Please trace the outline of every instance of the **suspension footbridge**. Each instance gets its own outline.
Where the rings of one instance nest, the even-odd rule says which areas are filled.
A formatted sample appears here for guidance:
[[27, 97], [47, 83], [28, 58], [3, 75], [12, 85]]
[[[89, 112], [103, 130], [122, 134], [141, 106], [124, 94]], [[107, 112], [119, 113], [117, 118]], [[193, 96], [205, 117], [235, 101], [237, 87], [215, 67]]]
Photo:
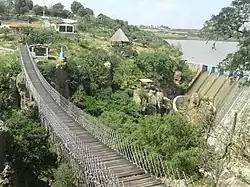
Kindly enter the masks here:
[[[101, 124], [92, 122], [91, 117], [75, 106], [56, 91], [45, 79], [40, 72], [30, 54], [26, 45], [19, 45], [19, 59], [21, 66], [26, 78], [26, 85], [32, 97], [37, 103], [40, 116], [44, 124], [50, 127], [55, 135], [59, 138], [64, 148], [77, 165], [77, 177], [79, 182], [79, 186], [117, 187], [121, 186], [138, 187], [153, 187], [180, 186], [177, 181], [184, 181], [187, 185], [188, 181], [184, 174], [167, 167], [163, 162], [163, 159], [158, 156], [154, 156], [136, 144], [117, 134], [112, 130]], [[176, 180], [181, 178], [184, 180]]]

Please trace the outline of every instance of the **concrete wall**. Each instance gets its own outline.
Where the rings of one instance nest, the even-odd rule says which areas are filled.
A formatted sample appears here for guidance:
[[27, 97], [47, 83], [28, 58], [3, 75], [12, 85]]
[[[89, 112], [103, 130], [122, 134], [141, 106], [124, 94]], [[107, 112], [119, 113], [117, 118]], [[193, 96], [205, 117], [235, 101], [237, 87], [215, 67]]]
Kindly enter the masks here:
[[191, 63], [187, 63], [189, 67], [192, 71], [197, 71], [196, 75], [195, 76], [191, 81], [189, 84], [189, 85], [186, 91], [187, 92], [194, 84], [204, 70], [204, 66], [200, 64], [196, 64], [189, 62]]
[[175, 97], [173, 101], [173, 108], [175, 112], [178, 112], [179, 111], [179, 107], [183, 104], [184, 101], [186, 96], [185, 95], [182, 95]]

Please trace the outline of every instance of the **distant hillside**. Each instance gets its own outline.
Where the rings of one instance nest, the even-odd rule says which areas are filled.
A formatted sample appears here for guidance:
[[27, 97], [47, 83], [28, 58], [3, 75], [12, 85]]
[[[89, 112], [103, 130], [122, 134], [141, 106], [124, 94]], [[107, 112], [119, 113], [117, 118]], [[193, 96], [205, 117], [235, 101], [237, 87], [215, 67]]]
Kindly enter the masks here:
[[173, 29], [165, 27], [160, 26], [158, 27], [152, 27], [148, 26], [150, 27], [140, 27], [142, 30], [154, 32], [156, 35], [164, 39], [198, 39], [196, 40], [200, 39], [199, 34], [200, 30], [198, 29]]

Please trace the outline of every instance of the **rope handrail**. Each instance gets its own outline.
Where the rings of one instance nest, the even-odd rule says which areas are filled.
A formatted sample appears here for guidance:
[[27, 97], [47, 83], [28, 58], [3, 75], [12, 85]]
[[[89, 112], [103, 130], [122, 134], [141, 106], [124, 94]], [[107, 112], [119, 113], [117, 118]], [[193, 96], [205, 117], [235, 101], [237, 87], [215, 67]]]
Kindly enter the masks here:
[[70, 153], [73, 159], [77, 161], [80, 166], [80, 168], [84, 168], [84, 172], [94, 174], [92, 177], [92, 181], [98, 185], [103, 186], [120, 187], [124, 187], [123, 183], [119, 182], [118, 177], [113, 174], [90, 150], [84, 143], [84, 142], [77, 137], [64, 123], [61, 123], [59, 118], [55, 114], [47, 105], [44, 101], [40, 96], [33, 84], [25, 67], [21, 52], [20, 50], [20, 59], [21, 67], [26, 77], [26, 85], [27, 87], [33, 95], [34, 98], [37, 103], [40, 115], [45, 115], [48, 122], [52, 127], [55, 133], [59, 138], [66, 148]]
[[60, 94], [57, 90], [50, 85], [41, 73], [33, 59], [29, 53], [32, 64], [41, 82], [44, 87], [59, 106], [70, 116], [77, 122], [83, 126], [87, 131], [100, 141], [123, 156], [132, 163], [146, 172], [158, 178], [164, 179], [169, 182], [178, 180], [183, 179], [187, 185], [190, 181], [193, 183], [192, 179], [187, 179], [187, 178], [184, 172], [180, 172], [177, 168], [168, 167], [164, 162], [163, 158], [158, 155], [154, 155], [137, 144], [123, 137], [110, 128], [98, 122], [93, 123], [93, 117], [86, 113]]

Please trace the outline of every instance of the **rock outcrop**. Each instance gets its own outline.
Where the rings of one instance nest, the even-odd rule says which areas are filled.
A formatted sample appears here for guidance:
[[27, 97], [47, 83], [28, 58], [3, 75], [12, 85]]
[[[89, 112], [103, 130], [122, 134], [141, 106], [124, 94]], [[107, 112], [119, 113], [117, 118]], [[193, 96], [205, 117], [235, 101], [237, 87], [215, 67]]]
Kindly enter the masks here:
[[151, 114], [161, 113], [161, 114], [165, 113], [172, 107], [169, 101], [171, 100], [164, 96], [163, 92], [157, 89], [143, 89], [135, 88], [133, 92], [133, 100], [134, 102], [143, 106], [143, 111], [146, 111], [146, 113]]
[[250, 185], [250, 163], [240, 161], [242, 162], [230, 162], [225, 168], [220, 177], [219, 184], [220, 187], [249, 187]]
[[180, 82], [182, 78], [182, 72], [180, 71], [175, 71], [174, 77], [174, 81], [176, 85], [180, 85]]
[[69, 89], [69, 84], [67, 68], [67, 64], [66, 62], [64, 63], [57, 64], [56, 69], [56, 78], [55, 82], [56, 90], [62, 95], [66, 98], [69, 98], [70, 94]]
[[16, 109], [20, 108], [20, 96], [17, 89], [16, 84], [16, 77], [11, 76], [9, 73], [7, 73], [6, 78], [8, 80], [8, 84], [5, 85], [9, 87], [5, 90], [7, 91], [8, 89], [8, 96], [7, 100], [8, 100], [12, 108]]
[[29, 94], [29, 90], [26, 87], [26, 79], [24, 74], [23, 72], [19, 74], [18, 75], [16, 79], [16, 86], [18, 91], [21, 98], [20, 101], [20, 105], [21, 109], [23, 109], [28, 108], [37, 109], [37, 106], [35, 102], [34, 102], [32, 97], [30, 93]]
[[196, 93], [190, 96], [185, 96], [187, 97], [183, 98], [182, 103], [179, 103], [178, 109], [180, 113], [182, 113], [187, 119], [190, 123], [200, 125], [205, 125], [209, 122], [210, 123], [214, 122], [212, 121], [215, 115], [216, 110], [213, 105], [212, 102], [212, 98], [202, 97]]
[[236, 125], [235, 131], [232, 134], [233, 137], [230, 143], [231, 143], [231, 146], [227, 154], [228, 157], [230, 157], [230, 160], [226, 163], [224, 165], [223, 171], [220, 177], [220, 178], [219, 182], [221, 187], [250, 187], [250, 111], [248, 110], [243, 113], [243, 114], [241, 118]]

